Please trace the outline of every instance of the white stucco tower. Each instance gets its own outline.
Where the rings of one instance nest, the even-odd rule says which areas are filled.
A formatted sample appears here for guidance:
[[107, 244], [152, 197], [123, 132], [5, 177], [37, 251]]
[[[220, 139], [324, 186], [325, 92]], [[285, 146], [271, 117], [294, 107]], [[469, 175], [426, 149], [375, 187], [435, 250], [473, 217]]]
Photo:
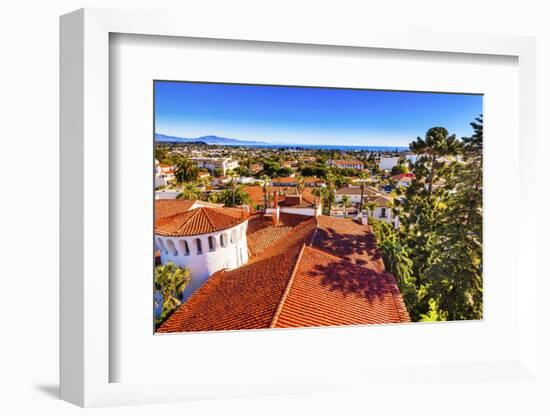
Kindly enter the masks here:
[[248, 218], [245, 212], [239, 215], [237, 210], [227, 210], [220, 208], [199, 207], [188, 211], [167, 217], [158, 221], [155, 227], [155, 241], [159, 250], [162, 264], [172, 262], [181, 267], [186, 267], [190, 270], [191, 281], [184, 292], [184, 301], [195, 291], [214, 273], [223, 269], [234, 269], [248, 262], [248, 252], [246, 232], [248, 223]]

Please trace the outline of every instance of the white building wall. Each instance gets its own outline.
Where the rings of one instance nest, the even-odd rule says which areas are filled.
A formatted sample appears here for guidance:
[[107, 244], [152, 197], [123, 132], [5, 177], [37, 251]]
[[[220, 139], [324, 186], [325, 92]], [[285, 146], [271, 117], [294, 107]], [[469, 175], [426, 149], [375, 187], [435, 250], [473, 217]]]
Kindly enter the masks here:
[[[385, 207], [376, 207], [374, 211], [374, 217], [377, 219], [388, 222], [389, 223], [392, 219], [392, 215], [391, 208]], [[385, 217], [383, 216], [382, 215], [384, 211], [385, 209]]]
[[398, 164], [399, 157], [381, 157], [379, 162], [379, 166], [381, 170], [390, 170], [395, 166]]
[[[357, 195], [353, 194], [354, 195], [347, 195], [350, 200], [352, 204], [360, 203], [361, 197], [361, 195]], [[343, 194], [336, 194], [335, 196], [335, 200], [337, 203], [341, 203], [342, 201]], [[367, 193], [366, 191], [364, 194], [364, 199], [366, 199]]]
[[283, 213], [299, 215], [312, 216], [321, 215], [322, 213], [322, 206], [318, 206], [317, 208], [302, 208], [284, 207], [280, 207], [280, 212]]
[[[190, 272], [191, 280], [184, 292], [183, 299], [187, 299], [200, 287], [206, 282], [211, 275], [222, 269], [234, 269], [248, 262], [248, 252], [246, 236], [246, 232], [248, 221], [233, 227], [219, 232], [203, 235], [184, 237], [168, 237], [155, 235], [155, 243], [160, 250], [161, 264], [172, 262], [181, 267], [187, 267]], [[212, 237], [214, 241], [214, 250], [209, 249], [208, 237]], [[201, 241], [202, 255], [197, 252], [197, 240]], [[223, 234], [225, 238], [225, 243], [223, 247], [220, 238]], [[186, 254], [184, 241], [189, 249], [189, 254]]]
[[167, 190], [157, 190], [159, 191], [155, 191], [155, 199], [176, 199], [180, 192], [181, 191]]

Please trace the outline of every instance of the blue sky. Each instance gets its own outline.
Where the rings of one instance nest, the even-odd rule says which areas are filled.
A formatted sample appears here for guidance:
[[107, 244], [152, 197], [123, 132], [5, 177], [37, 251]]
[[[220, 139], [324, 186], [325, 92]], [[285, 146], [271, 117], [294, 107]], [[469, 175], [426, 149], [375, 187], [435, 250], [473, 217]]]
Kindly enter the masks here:
[[423, 136], [429, 127], [442, 126], [459, 137], [471, 135], [472, 131], [469, 123], [482, 112], [482, 95], [405, 92], [300, 87], [292, 87], [155, 81], [155, 120], [157, 133], [182, 137], [195, 137], [211, 135], [247, 140], [294, 144], [329, 144], [375, 146], [406, 146], [418, 136]]

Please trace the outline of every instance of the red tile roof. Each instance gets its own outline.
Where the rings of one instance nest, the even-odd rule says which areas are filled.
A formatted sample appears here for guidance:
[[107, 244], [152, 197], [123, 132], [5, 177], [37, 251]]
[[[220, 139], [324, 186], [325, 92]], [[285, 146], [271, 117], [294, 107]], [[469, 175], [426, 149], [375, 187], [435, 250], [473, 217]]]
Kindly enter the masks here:
[[217, 272], [159, 327], [158, 332], [169, 332], [246, 329], [269, 328], [274, 317], [304, 242], [310, 239], [315, 227], [314, 219], [299, 224], [289, 236], [250, 261], [246, 265], [234, 270]]
[[[271, 246], [258, 248], [246, 265], [234, 270], [217, 272], [159, 327], [158, 332], [176, 332], [247, 329], [276, 327], [326, 326], [334, 325], [409, 322], [409, 317], [393, 276], [384, 272], [383, 262], [375, 246], [370, 228], [348, 220], [320, 216], [301, 220], [290, 230], [284, 230], [289, 224], [278, 227], [263, 226], [256, 220], [262, 218], [258, 216], [251, 219], [249, 229], [249, 244], [256, 234], [271, 228], [283, 230], [279, 235], [273, 235]], [[287, 215], [287, 220], [297, 216]]]
[[[274, 183], [298, 183], [300, 178], [298, 177], [280, 177], [278, 178], [273, 178], [272, 181]], [[303, 182], [306, 183], [322, 183], [326, 182], [323, 179], [315, 177], [303, 177]]]
[[401, 173], [391, 177], [392, 179], [397, 181], [401, 180], [406, 179], [412, 180], [416, 178], [415, 174], [411, 173]]
[[359, 165], [363, 166], [363, 162], [356, 160], [332, 160], [331, 162], [332, 164], [341, 165], [355, 164], [356, 165], [361, 164]]
[[384, 265], [382, 257], [377, 249], [374, 235], [370, 226], [361, 224], [354, 221], [326, 216], [317, 217], [318, 226], [312, 244], [316, 248], [358, 265], [375, 271], [380, 273], [384, 271]]
[[[359, 186], [347, 186], [341, 188], [336, 191], [336, 194], [341, 195], [361, 195], [361, 187]], [[379, 191], [375, 188], [371, 186], [367, 185], [364, 189], [363, 194], [364, 196], [369, 195], [379, 194]]]
[[410, 320], [393, 276], [373, 271], [311, 247], [304, 246], [294, 274], [289, 284], [286, 294], [270, 327], [297, 327], [392, 323], [405, 322]]
[[167, 199], [162, 199], [158, 200], [155, 200], [155, 216], [157, 221], [163, 218], [171, 216], [188, 211], [195, 204], [196, 200]]
[[199, 207], [188, 211], [159, 219], [157, 219], [155, 226], [155, 233], [159, 235], [168, 236], [188, 236], [206, 234], [229, 228], [237, 225], [247, 220], [247, 217], [243, 213], [238, 216], [236, 212], [227, 210], [223, 208], [219, 208]]
[[[313, 196], [311, 188], [304, 188], [302, 195], [302, 199], [299, 203], [292, 198], [287, 201], [285, 197], [286, 195], [298, 196], [298, 192], [296, 187], [291, 187], [269, 186], [268, 191], [272, 196], [274, 191], [279, 193], [278, 203], [280, 206], [293, 207], [309, 208], [314, 205], [315, 197]], [[251, 197], [253, 204], [263, 207], [265, 203], [263, 187], [258, 185], [252, 185], [250, 186], [244, 186], [243, 189]]]

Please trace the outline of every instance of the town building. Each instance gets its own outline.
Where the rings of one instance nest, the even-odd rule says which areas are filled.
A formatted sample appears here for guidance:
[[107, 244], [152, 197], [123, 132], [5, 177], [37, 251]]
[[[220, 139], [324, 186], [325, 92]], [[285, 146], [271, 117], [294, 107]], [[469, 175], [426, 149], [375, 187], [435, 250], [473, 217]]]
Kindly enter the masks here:
[[356, 160], [328, 160], [326, 164], [330, 167], [334, 167], [342, 169], [346, 168], [351, 169], [363, 170], [364, 166], [363, 162]]
[[379, 169], [382, 170], [386, 170], [386, 171], [390, 170], [395, 166], [399, 164], [399, 157], [395, 157], [381, 156], [378, 162]]
[[363, 197], [370, 195], [379, 195], [380, 193], [377, 189], [369, 185], [365, 185], [362, 193], [360, 184], [359, 186], [349, 186], [343, 187], [335, 191], [335, 203], [341, 203], [344, 196], [347, 196], [352, 204], [356, 205], [361, 202], [361, 195], [363, 192]]
[[[192, 277], [190, 283], [184, 291], [184, 299], [188, 298], [195, 291], [213, 274], [222, 269], [232, 270], [248, 262], [248, 253], [246, 231], [250, 214], [245, 210], [216, 208], [203, 206], [196, 206], [196, 201], [181, 201], [180, 208], [174, 207], [163, 207], [157, 208], [155, 225], [155, 244], [160, 253], [160, 261], [164, 264], [171, 262], [179, 266], [188, 268]], [[178, 205], [179, 199], [172, 202]]]
[[155, 173], [154, 177], [155, 183], [155, 188], [168, 186], [171, 182], [175, 181], [175, 167], [171, 165], [161, 163], [155, 159]]
[[299, 177], [294, 176], [290, 177], [273, 178], [270, 184], [271, 186], [290, 187], [296, 187], [302, 180], [303, 185], [307, 187], [315, 187], [326, 186], [325, 180], [320, 178], [314, 177]]
[[275, 199], [281, 213], [285, 213], [308, 216], [312, 216], [321, 215], [322, 211], [322, 204], [320, 198], [314, 195], [312, 188], [305, 188], [300, 194], [296, 187], [268, 186], [266, 190], [261, 185], [254, 185], [250, 186], [244, 186], [243, 189], [250, 197], [252, 202], [252, 206], [257, 209], [264, 210], [266, 200], [265, 191], [267, 191], [267, 197], [268, 207], [272, 207], [275, 202]]
[[396, 186], [401, 187], [406, 187], [410, 185], [411, 183], [416, 177], [413, 173], [400, 173], [402, 174], [395, 175], [390, 178], [396, 182]]
[[227, 171], [235, 169], [239, 166], [238, 161], [234, 160], [230, 158], [216, 157], [193, 157], [189, 159], [196, 164], [198, 168], [206, 169], [213, 173], [217, 170], [224, 176], [227, 174]]
[[[170, 260], [190, 268], [193, 293], [158, 329], [159, 333], [223, 330], [400, 323], [411, 321], [394, 276], [386, 272], [370, 226], [354, 221], [322, 216], [306, 216], [279, 212], [277, 216], [269, 213], [259, 213], [248, 216], [242, 211], [225, 208], [215, 209], [193, 208], [193, 203], [179, 200], [180, 208], [167, 205], [158, 209], [155, 236], [161, 249], [160, 259], [163, 264]], [[270, 208], [277, 209], [277, 202]]]

